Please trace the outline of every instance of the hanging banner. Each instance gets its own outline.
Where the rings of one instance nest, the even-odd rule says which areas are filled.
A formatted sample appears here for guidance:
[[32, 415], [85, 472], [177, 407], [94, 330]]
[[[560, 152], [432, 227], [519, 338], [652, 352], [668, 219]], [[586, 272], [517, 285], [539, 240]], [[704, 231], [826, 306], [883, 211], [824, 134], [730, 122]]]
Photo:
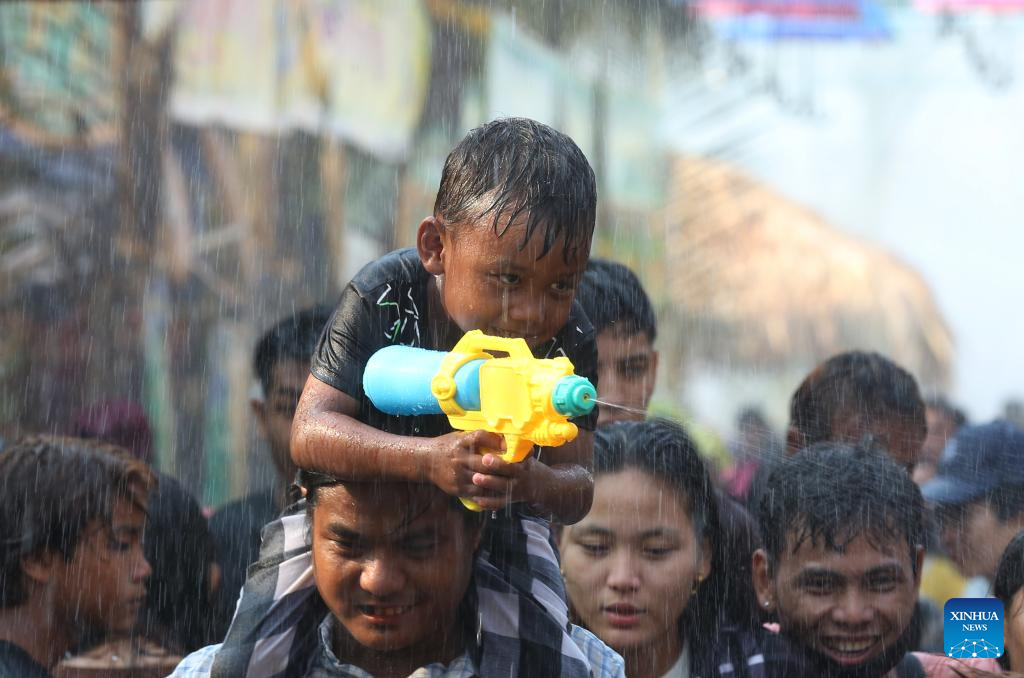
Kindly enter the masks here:
[[218, 124], [247, 131], [279, 133], [294, 129], [331, 134], [387, 161], [404, 158], [422, 112], [429, 77], [431, 38], [429, 17], [419, 0], [397, 0], [383, 4], [368, 0], [188, 0], [179, 20], [175, 57], [176, 82], [171, 97], [171, 114], [176, 120], [193, 125]]

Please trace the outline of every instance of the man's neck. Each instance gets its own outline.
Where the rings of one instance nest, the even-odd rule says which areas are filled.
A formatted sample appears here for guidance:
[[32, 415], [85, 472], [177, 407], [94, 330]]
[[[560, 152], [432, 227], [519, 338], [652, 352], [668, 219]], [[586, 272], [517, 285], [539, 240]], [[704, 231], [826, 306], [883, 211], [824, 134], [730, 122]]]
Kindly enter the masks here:
[[57, 621], [52, 609], [47, 606], [29, 603], [18, 607], [0, 609], [0, 640], [7, 641], [20, 647], [38, 663], [49, 670], [59, 661], [73, 644], [73, 634], [65, 623]]

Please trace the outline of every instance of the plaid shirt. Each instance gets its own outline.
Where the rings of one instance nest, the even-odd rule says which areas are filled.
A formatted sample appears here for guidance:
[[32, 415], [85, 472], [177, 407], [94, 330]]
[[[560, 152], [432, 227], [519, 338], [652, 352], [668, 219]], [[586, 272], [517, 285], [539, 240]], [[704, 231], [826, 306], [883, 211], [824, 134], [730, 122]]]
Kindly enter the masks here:
[[[319, 645], [306, 673], [305, 678], [331, 678], [340, 676], [348, 678], [373, 678], [370, 674], [358, 667], [343, 662], [333, 653], [331, 640], [336, 620], [329, 613], [319, 626]], [[624, 678], [624, 662], [620, 657], [588, 631], [573, 625], [569, 634], [572, 641], [587, 659], [593, 678]], [[469, 654], [465, 652], [447, 666], [437, 663], [419, 668], [411, 674], [409, 678], [473, 678], [479, 675]], [[209, 678], [220, 644], [198, 650], [183, 659], [170, 678]]]
[[[572, 637], [564, 588], [547, 521], [520, 513], [513, 509], [488, 522], [484, 543], [477, 555], [469, 600], [476, 613], [475, 633], [467, 652], [479, 675], [584, 678], [591, 675], [591, 660]], [[299, 501], [264, 529], [260, 560], [251, 567], [231, 626], [209, 673], [217, 678], [286, 678], [303, 675], [315, 648], [317, 628], [327, 613], [315, 587], [305, 501]]]

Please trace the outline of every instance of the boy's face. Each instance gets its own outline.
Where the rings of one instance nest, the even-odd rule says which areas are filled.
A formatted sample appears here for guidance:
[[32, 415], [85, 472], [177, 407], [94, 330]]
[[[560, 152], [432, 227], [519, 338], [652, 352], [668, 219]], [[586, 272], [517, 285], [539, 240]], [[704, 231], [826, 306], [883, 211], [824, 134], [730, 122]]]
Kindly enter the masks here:
[[59, 573], [56, 579], [63, 605], [74, 626], [85, 629], [120, 632], [130, 631], [135, 622], [146, 595], [146, 582], [152, 571], [144, 555], [142, 540], [147, 515], [141, 507], [126, 500], [118, 500], [115, 505], [109, 527], [97, 521], [87, 526], [69, 562], [58, 564]]
[[268, 442], [273, 462], [280, 478], [285, 482], [291, 482], [295, 474], [295, 467], [290, 458], [290, 442], [291, 428], [297, 404], [309, 373], [308, 364], [298, 361], [286, 359], [274, 363], [267, 391], [262, 401], [252, 399], [251, 404], [260, 431]]
[[[782, 631], [838, 666], [852, 669], [869, 667], [886, 658], [887, 651], [898, 646], [909, 626], [915, 606], [919, 584], [906, 540], [897, 537], [877, 548], [862, 536], [855, 538], [840, 552], [829, 549], [823, 544], [813, 545], [807, 539], [794, 552], [791, 534], [773, 572], [769, 572], [766, 555], [760, 549], [754, 557], [754, 578], [760, 600], [769, 600], [778, 614]], [[917, 549], [917, 571], [919, 573], [924, 550]]]
[[432, 216], [421, 223], [418, 236], [418, 249], [425, 268], [438, 278], [440, 298], [447, 313], [463, 332], [478, 329], [489, 335], [524, 338], [532, 349], [552, 338], [566, 324], [579, 281], [585, 269], [589, 254], [589, 243], [566, 262], [563, 256], [563, 243], [559, 240], [542, 258], [543, 234], [537, 230], [523, 248], [526, 218], [524, 214], [499, 238], [488, 223], [445, 225]]
[[601, 399], [609, 402], [631, 408], [634, 412], [608, 407], [600, 408], [598, 425], [620, 420], [643, 420], [654, 388], [658, 356], [646, 332], [632, 333], [620, 330], [606, 329], [598, 334], [596, 340], [598, 352], [597, 372]]
[[479, 532], [467, 527], [464, 517], [436, 487], [353, 483], [320, 489], [313, 515], [312, 546], [315, 579], [322, 598], [345, 631], [346, 653], [403, 651], [429, 662], [443, 659], [434, 655], [454, 639], [459, 606], [468, 588]]

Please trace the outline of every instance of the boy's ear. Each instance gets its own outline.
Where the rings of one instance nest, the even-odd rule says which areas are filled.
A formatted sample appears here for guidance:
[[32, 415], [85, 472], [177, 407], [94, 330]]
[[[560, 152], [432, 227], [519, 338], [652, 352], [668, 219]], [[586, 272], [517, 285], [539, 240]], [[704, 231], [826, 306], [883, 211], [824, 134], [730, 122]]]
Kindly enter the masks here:
[[424, 267], [431, 275], [442, 275], [444, 271], [444, 259], [445, 241], [442, 223], [435, 217], [431, 216], [424, 219], [419, 225], [417, 235], [417, 249]]

